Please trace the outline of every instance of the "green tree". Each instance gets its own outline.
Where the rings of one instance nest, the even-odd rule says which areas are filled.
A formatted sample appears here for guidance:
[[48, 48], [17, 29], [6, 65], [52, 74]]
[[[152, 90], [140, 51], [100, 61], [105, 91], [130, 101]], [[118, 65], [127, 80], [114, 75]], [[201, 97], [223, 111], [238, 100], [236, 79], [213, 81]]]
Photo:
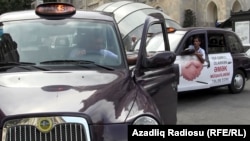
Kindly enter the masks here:
[[44, 0], [44, 2], [56, 2], [56, 0]]
[[196, 26], [196, 18], [194, 12], [190, 9], [189, 9], [185, 10], [185, 12], [184, 18], [186, 18], [184, 20], [183, 27], [189, 27]]
[[[2, 1], [0, 0], [0, 14], [7, 12], [13, 11], [24, 10], [31, 9], [31, 3], [35, 1], [36, 0], [12, 0], [8, 1], [10, 0]], [[55, 2], [58, 0], [42, 0], [45, 2], [43, 3], [50, 2]]]
[[56, 0], [44, 0], [44, 3], [49, 2], [56, 2]]
[[12, 0], [10, 1], [0, 1], [0, 14], [7, 12], [13, 11], [24, 10], [29, 9], [31, 8], [30, 4], [31, 4], [33, 0]]

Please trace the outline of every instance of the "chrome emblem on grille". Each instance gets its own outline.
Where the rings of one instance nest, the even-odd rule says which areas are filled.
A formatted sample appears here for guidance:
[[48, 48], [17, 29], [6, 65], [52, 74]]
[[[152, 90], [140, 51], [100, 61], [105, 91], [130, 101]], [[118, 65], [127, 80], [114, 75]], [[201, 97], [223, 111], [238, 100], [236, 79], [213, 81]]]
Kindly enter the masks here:
[[52, 129], [53, 125], [52, 119], [48, 118], [39, 118], [37, 122], [37, 126], [38, 130], [39, 130], [44, 133], [48, 132]]

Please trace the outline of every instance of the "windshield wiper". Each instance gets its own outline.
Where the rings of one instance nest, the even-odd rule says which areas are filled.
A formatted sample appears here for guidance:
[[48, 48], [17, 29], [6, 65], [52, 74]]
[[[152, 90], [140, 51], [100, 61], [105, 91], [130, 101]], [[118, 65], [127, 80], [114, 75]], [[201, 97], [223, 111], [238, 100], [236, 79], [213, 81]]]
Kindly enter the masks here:
[[94, 65], [98, 67], [103, 68], [107, 70], [114, 70], [114, 68], [109, 67], [98, 64], [92, 61], [86, 60], [52, 60], [48, 61], [40, 62], [40, 64], [72, 64], [83, 67], [87, 67], [88, 66], [85, 66], [89, 64]]
[[36, 65], [35, 63], [27, 62], [0, 62], [0, 68], [1, 70], [10, 69], [16, 67], [21, 68], [27, 70], [33, 70], [27, 67], [30, 67], [35, 68], [41, 70], [47, 71], [49, 70], [38, 66], [34, 66]]
[[49, 61], [44, 61], [39, 63], [42, 64], [65, 64], [80, 63], [95, 63], [93, 61], [81, 60], [51, 60]]

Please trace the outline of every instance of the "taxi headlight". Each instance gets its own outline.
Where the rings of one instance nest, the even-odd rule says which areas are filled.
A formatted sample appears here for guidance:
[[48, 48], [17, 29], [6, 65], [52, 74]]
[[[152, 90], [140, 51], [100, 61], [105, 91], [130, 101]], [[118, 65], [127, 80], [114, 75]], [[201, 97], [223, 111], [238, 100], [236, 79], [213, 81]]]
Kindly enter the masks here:
[[133, 125], [158, 125], [158, 124], [157, 120], [152, 117], [148, 116], [141, 116], [137, 118], [133, 123]]

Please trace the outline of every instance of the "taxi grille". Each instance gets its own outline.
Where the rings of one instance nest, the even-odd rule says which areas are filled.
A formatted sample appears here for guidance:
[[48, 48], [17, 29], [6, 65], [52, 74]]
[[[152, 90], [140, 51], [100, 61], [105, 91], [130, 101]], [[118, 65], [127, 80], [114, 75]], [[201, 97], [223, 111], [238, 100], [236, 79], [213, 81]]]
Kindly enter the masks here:
[[90, 141], [90, 130], [87, 118], [89, 118], [85, 115], [80, 115], [76, 113], [68, 113], [71, 115], [59, 115], [60, 113], [56, 113], [59, 114], [54, 116], [52, 115], [49, 116], [45, 113], [40, 115], [18, 115], [6, 118], [3, 122], [2, 126], [2, 138], [0, 141]]
[[44, 133], [38, 130], [35, 126], [29, 125], [25, 125], [13, 126], [9, 128], [8, 129], [6, 135], [6, 141], [86, 141], [86, 138], [83, 125], [78, 123], [64, 123], [62, 124], [58, 124], [53, 127], [53, 129], [46, 133]]

